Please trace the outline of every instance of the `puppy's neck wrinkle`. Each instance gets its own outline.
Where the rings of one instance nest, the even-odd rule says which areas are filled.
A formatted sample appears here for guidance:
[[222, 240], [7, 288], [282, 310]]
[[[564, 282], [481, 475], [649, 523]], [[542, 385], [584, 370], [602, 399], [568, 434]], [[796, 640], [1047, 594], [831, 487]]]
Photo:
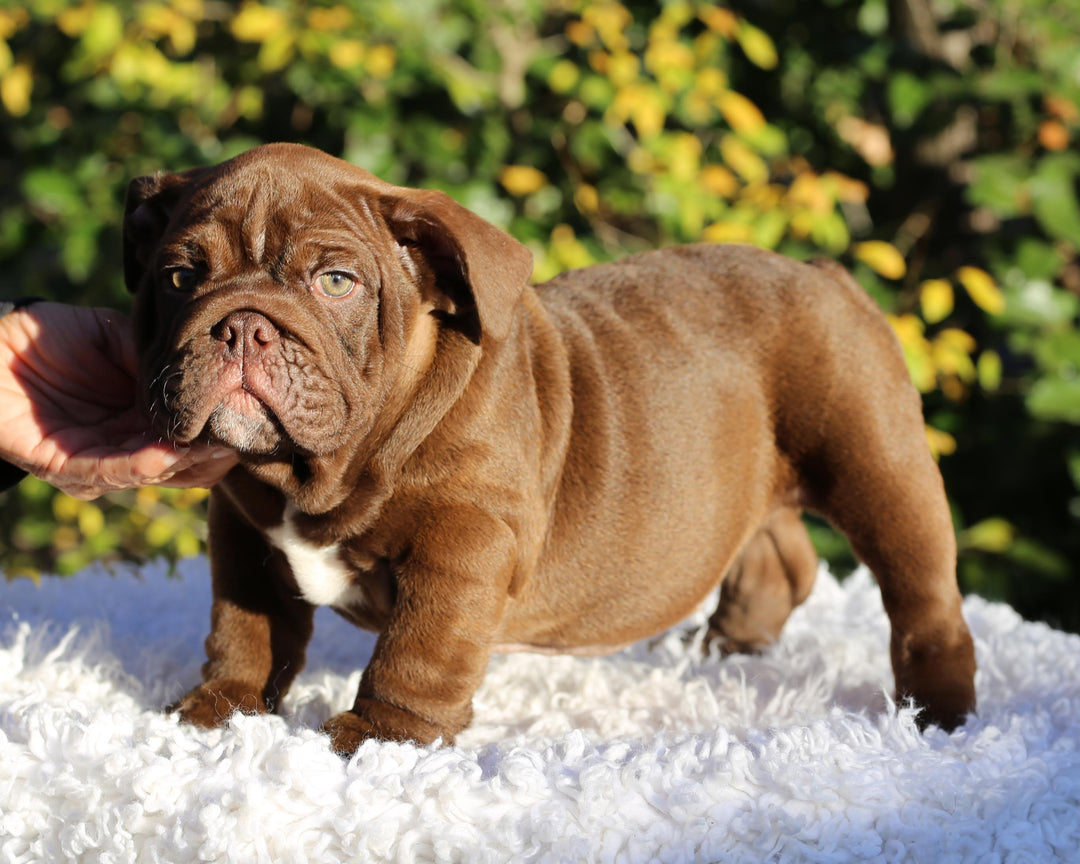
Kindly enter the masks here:
[[457, 332], [440, 330], [432, 361], [411, 387], [386, 395], [374, 425], [352, 442], [345, 442], [333, 453], [326, 456], [309, 456], [256, 463], [246, 466], [255, 476], [282, 492], [298, 511], [297, 517], [315, 530], [316, 517], [331, 517], [321, 521], [334, 526], [335, 537], [324, 538], [330, 543], [355, 534], [374, 521], [384, 502], [390, 497], [406, 463], [461, 399], [480, 361], [481, 350]]

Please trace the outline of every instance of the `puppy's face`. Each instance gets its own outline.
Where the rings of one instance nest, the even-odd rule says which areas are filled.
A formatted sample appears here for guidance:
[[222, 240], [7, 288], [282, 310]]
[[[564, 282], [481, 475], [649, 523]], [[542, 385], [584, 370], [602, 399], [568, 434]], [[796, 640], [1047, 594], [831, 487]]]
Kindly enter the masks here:
[[125, 279], [136, 294], [135, 315], [146, 409], [158, 431], [175, 442], [205, 441], [232, 447], [249, 458], [299, 461], [332, 454], [345, 443], [368, 433], [394, 388], [416, 378], [432, 360], [437, 328], [450, 327], [474, 343], [505, 336], [516, 299], [531, 270], [531, 257], [521, 245], [439, 193], [400, 189], [320, 152], [295, 145], [267, 145], [215, 167], [134, 180], [129, 190], [125, 223]]

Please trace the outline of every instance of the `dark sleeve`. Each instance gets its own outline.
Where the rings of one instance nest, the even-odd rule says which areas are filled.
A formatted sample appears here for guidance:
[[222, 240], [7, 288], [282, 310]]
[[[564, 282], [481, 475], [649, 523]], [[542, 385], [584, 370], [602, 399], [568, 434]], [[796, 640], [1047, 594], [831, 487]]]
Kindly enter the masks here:
[[[0, 460], [0, 494], [16, 485], [26, 476], [27, 472], [5, 461]], [[0, 301], [0, 317], [16, 309], [24, 307], [38, 301], [41, 298], [23, 298], [12, 301]]]

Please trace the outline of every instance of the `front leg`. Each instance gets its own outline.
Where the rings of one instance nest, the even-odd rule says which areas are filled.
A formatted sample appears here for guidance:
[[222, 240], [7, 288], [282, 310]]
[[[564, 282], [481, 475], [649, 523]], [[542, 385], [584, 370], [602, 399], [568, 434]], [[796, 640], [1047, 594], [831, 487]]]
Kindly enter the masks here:
[[449, 745], [472, 718], [472, 698], [486, 671], [493, 638], [500, 621], [516, 559], [514, 535], [505, 522], [470, 507], [458, 507], [432, 518], [415, 534], [412, 549], [398, 571], [398, 592], [388, 625], [380, 637], [362, 678], [353, 708], [330, 719], [324, 726], [335, 752], [351, 755], [365, 739], [411, 740], [425, 745], [439, 738]]
[[205, 643], [208, 660], [203, 667], [203, 682], [170, 708], [179, 712], [182, 720], [208, 729], [223, 724], [234, 711], [253, 714], [274, 711], [302, 667], [313, 628], [314, 608], [297, 597], [283, 571], [288, 568], [279, 555], [273, 553], [260, 534], [237, 511], [228, 497], [216, 490], [212, 493], [209, 514], [210, 552], [213, 592], [210, 633]]

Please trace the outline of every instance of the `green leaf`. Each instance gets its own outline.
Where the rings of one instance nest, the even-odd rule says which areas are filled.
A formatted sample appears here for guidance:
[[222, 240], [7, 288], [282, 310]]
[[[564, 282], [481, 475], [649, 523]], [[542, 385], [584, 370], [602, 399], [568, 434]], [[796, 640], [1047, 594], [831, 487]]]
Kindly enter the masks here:
[[1045, 77], [1037, 70], [1018, 67], [1003, 67], [982, 75], [976, 81], [976, 93], [984, 98], [992, 100], [1007, 100], [1030, 95], [1040, 94], [1045, 86]]
[[857, 21], [859, 29], [871, 36], [880, 36], [887, 31], [889, 20], [889, 14], [886, 0], [865, 0], [859, 10]]
[[907, 128], [912, 125], [933, 97], [933, 93], [925, 80], [903, 70], [891, 77], [888, 83], [888, 97], [894, 121], [899, 128]]
[[1033, 384], [1025, 400], [1029, 411], [1040, 419], [1080, 424], [1080, 378], [1045, 377], [1038, 380]]
[[1080, 309], [1080, 298], [1054, 286], [1047, 281], [1041, 280], [1022, 280], [1010, 280], [1010, 284], [1005, 287], [1006, 305], [997, 320], [1008, 326], [1060, 326], [1069, 324]]
[[1044, 334], [1034, 345], [1035, 355], [1042, 369], [1057, 375], [1067, 376], [1080, 372], [1080, 332], [1071, 329]]
[[975, 174], [974, 179], [966, 190], [967, 197], [972, 204], [978, 207], [986, 207], [1000, 217], [1006, 218], [1019, 215], [1021, 208], [1023, 185], [1029, 173], [1029, 166], [1026, 160], [1021, 157], [1009, 154], [984, 157], [974, 161]]
[[1034, 213], [1040, 224], [1049, 235], [1068, 241], [1080, 250], [1080, 203], [1077, 199], [1076, 179], [1080, 169], [1080, 157], [1072, 153], [1047, 156], [1039, 164], [1035, 175], [1028, 184]]
[[1045, 578], [1057, 582], [1065, 582], [1069, 575], [1069, 564], [1066, 558], [1044, 545], [1026, 537], [1018, 537], [1006, 552], [1006, 557]]
[[1080, 491], [1080, 450], [1071, 450], [1066, 457], [1067, 465], [1070, 476], [1075, 487]]
[[1061, 271], [1063, 264], [1062, 256], [1054, 246], [1036, 238], [1026, 237], [1018, 241], [1014, 261], [1016, 266], [1030, 279], [1041, 279], [1049, 282], [1054, 280]]
[[82, 201], [80, 191], [76, 182], [68, 173], [56, 168], [40, 168], [32, 170], [25, 175], [22, 185], [23, 192], [35, 208], [55, 216], [66, 218], [82, 209]]

